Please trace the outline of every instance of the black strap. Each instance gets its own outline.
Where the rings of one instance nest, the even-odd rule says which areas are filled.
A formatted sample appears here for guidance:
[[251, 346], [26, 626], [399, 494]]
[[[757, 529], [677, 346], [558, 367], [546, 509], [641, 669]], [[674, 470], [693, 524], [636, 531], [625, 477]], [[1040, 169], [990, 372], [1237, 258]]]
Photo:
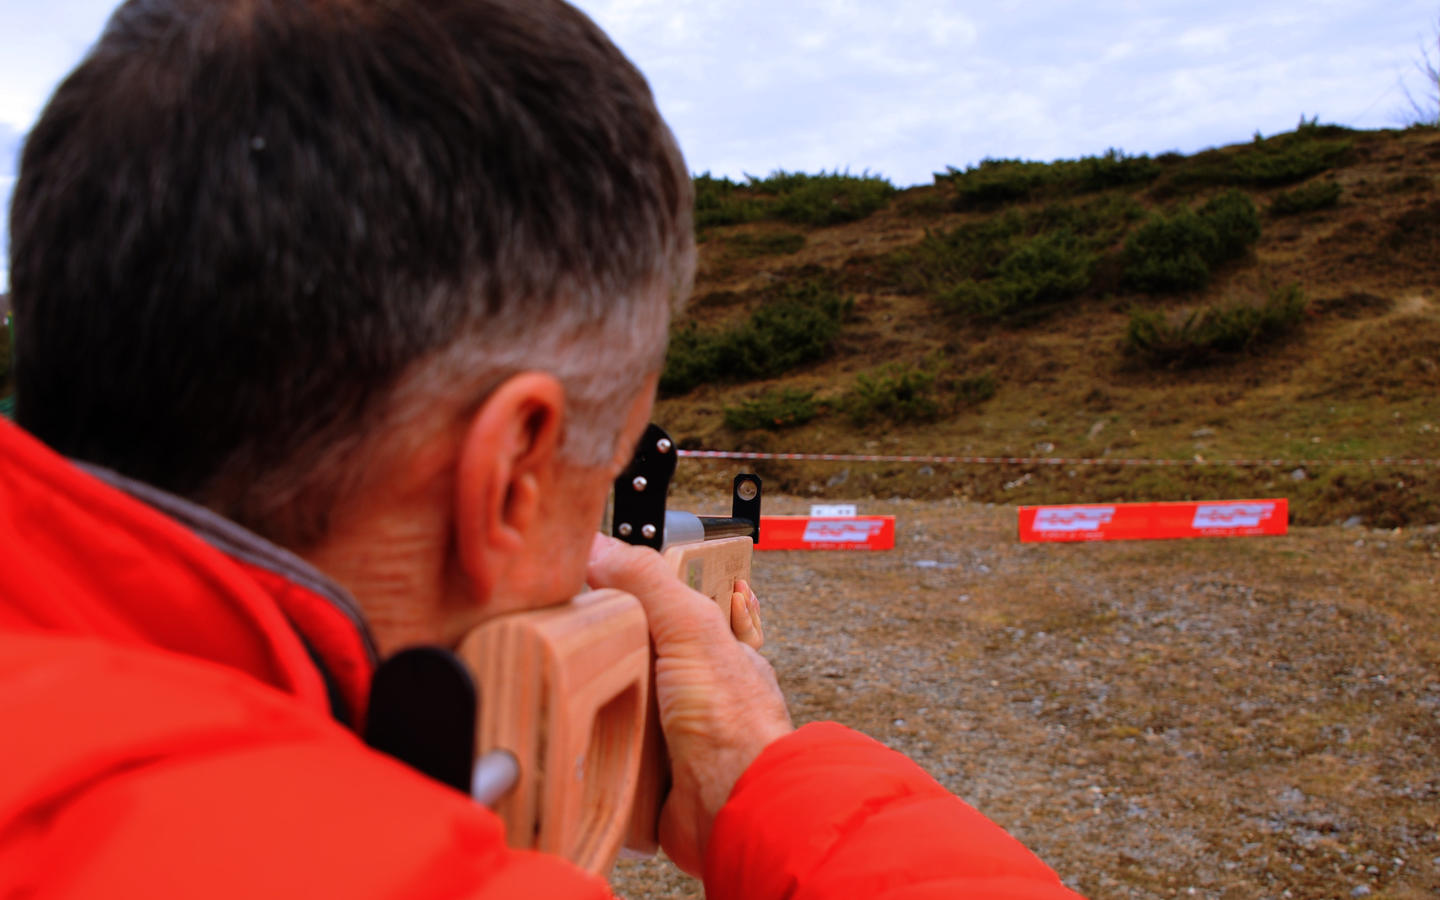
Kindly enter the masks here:
[[429, 777], [470, 795], [475, 760], [475, 737], [478, 706], [476, 686], [466, 667], [453, 653], [438, 647], [418, 647], [399, 652], [380, 665], [372, 681], [364, 739], [369, 746], [396, 758]]

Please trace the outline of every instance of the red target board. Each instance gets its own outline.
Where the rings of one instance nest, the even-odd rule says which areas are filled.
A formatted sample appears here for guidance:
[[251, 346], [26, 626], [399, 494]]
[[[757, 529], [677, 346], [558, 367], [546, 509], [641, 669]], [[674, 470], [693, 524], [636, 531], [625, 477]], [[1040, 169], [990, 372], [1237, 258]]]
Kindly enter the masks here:
[[894, 548], [895, 516], [818, 517], [808, 516], [761, 516], [760, 540], [755, 550], [889, 550]]
[[1282, 498], [1257, 500], [1155, 503], [1125, 503], [1019, 507], [1019, 534], [1021, 542], [1078, 542], [1112, 540], [1141, 540], [1282, 535], [1288, 533], [1288, 501]]

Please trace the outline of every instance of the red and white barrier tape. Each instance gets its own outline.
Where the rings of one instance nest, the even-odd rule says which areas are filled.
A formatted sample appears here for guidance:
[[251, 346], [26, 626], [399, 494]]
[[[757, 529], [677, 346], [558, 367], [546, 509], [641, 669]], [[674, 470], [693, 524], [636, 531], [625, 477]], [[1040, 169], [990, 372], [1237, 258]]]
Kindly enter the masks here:
[[1146, 540], [1283, 535], [1288, 534], [1289, 504], [1285, 498], [1225, 501], [1091, 504], [1050, 506], [1021, 506], [1018, 510], [1019, 537], [1022, 542], [1081, 542], [1115, 540]]
[[854, 462], [990, 465], [1067, 466], [1178, 467], [1222, 466], [1239, 467], [1273, 467], [1316, 468], [1330, 466], [1406, 467], [1440, 467], [1440, 459], [1412, 458], [1348, 459], [1223, 459], [1207, 460], [1202, 458], [1180, 459], [1062, 458], [951, 456], [880, 455], [784, 453], [694, 450], [679, 450], [680, 457], [705, 459]]

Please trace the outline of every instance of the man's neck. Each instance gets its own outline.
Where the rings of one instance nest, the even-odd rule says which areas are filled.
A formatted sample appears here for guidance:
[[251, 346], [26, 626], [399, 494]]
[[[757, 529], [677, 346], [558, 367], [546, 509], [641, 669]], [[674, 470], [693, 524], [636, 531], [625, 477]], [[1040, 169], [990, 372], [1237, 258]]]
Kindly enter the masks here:
[[302, 554], [307, 561], [343, 585], [355, 598], [384, 658], [405, 647], [429, 644], [449, 645], [458, 639], [459, 634], [449, 634], [446, 623], [454, 621], [453, 611], [447, 610], [446, 567], [450, 523], [435, 521], [434, 506], [428, 510], [418, 505], [414, 508], [374, 509], [360, 515], [351, 515], [320, 544]]

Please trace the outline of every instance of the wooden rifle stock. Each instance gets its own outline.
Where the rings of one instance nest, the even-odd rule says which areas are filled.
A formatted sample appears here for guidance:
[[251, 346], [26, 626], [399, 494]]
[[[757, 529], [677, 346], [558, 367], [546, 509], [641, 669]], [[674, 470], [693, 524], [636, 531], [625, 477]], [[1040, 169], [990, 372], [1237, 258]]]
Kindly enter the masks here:
[[505, 749], [520, 763], [518, 783], [493, 806], [505, 824], [508, 845], [561, 855], [591, 872], [603, 874], [612, 864], [625, 836], [625, 816], [638, 782], [645, 712], [649, 704], [651, 660], [647, 622], [638, 600], [617, 590], [594, 591], [560, 606], [500, 617], [474, 630], [461, 644], [458, 654], [477, 679], [480, 711], [475, 742], [481, 754]]
[[[456, 651], [476, 682], [480, 710], [474, 734], [478, 758], [503, 749], [519, 763], [516, 784], [493, 805], [505, 824], [509, 846], [560, 854], [593, 873], [604, 874], [622, 847], [648, 856], [658, 848], [658, 820], [669, 786], [669, 765], [654, 694], [654, 673], [648, 627], [640, 601], [617, 590], [593, 591], [563, 605], [499, 617], [476, 628]], [[680, 580], [716, 601], [728, 623], [735, 580], [749, 578], [753, 537], [758, 535], [760, 482], [753, 476], [738, 476], [730, 519], [666, 516], [663, 503], [676, 456], [665, 432], [651, 425], [630, 467], [616, 482], [614, 534], [662, 549], [667, 526], [688, 542], [662, 550]]]

